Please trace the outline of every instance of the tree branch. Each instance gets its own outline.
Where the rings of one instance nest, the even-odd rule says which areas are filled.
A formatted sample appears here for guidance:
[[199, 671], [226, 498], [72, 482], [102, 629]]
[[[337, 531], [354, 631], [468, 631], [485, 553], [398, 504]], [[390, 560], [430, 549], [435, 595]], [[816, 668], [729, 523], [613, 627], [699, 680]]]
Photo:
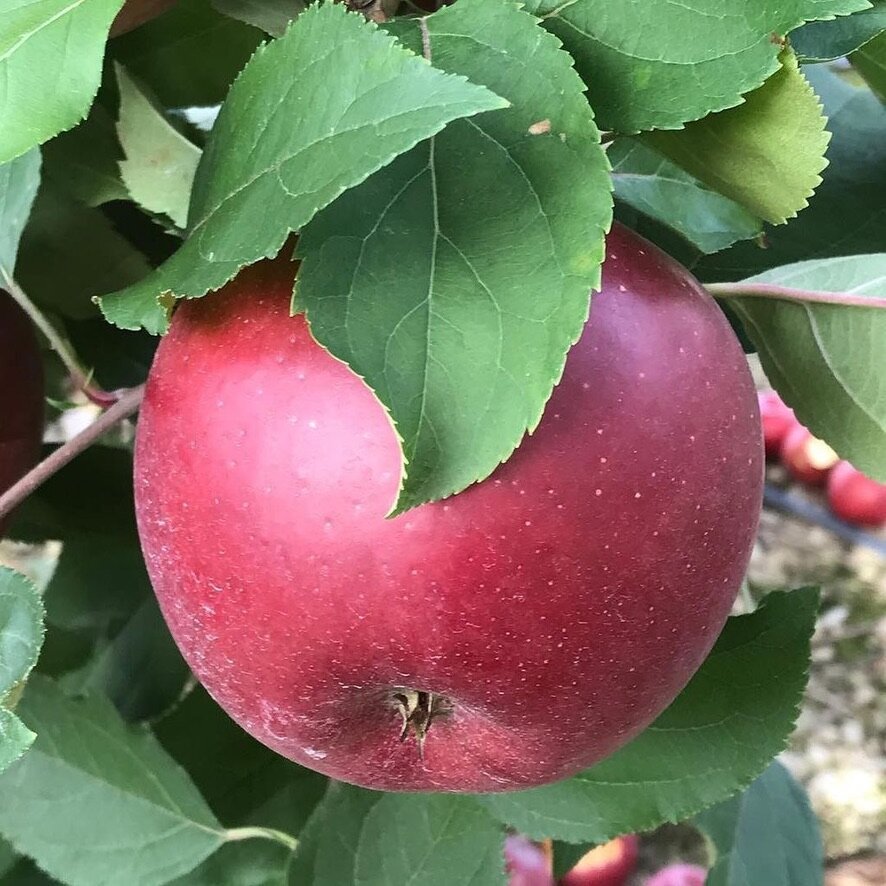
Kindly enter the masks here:
[[7, 517], [9, 513], [63, 467], [88, 448], [117, 424], [129, 417], [137, 411], [143, 399], [144, 393], [144, 385], [124, 390], [115, 403], [97, 418], [95, 422], [56, 450], [8, 490], [0, 496], [0, 521]]

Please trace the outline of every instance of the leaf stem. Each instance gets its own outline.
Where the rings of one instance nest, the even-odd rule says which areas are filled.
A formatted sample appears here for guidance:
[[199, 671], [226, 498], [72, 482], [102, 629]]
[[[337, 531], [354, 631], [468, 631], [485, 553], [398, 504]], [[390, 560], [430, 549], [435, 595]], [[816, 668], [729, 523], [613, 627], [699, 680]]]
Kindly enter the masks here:
[[116, 393], [107, 392], [93, 384], [90, 373], [85, 372], [76, 355], [66, 340], [33, 302], [18, 283], [4, 269], [0, 269], [4, 289], [8, 291], [11, 296], [43, 334], [66, 368], [74, 385], [93, 403], [105, 408], [115, 404], [120, 396]]
[[421, 36], [422, 48], [423, 56], [428, 63], [432, 63], [431, 43], [429, 29], [427, 24], [426, 17], [419, 18], [419, 24]]
[[737, 283], [709, 283], [705, 287], [714, 298], [755, 297], [800, 302], [830, 304], [834, 305], [880, 309], [886, 309], [886, 296], [863, 296], [845, 292], [834, 292], [818, 290], [811, 290], [757, 282]]
[[123, 390], [116, 401], [89, 426], [56, 450], [8, 490], [0, 496], [0, 521], [51, 477], [116, 425], [136, 412], [142, 401], [144, 394], [144, 384], [140, 386]]
[[290, 852], [295, 851], [298, 845], [298, 840], [290, 834], [271, 828], [253, 826], [228, 829], [225, 833], [225, 841], [229, 842], [252, 839], [264, 839], [276, 842], [286, 847]]

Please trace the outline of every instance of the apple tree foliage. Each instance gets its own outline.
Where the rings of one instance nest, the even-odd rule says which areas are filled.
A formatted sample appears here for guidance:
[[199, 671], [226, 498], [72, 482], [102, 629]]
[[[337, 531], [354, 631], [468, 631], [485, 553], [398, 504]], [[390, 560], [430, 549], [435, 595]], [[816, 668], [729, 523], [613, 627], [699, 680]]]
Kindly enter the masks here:
[[[489, 475], [536, 425], [589, 311], [613, 214], [676, 256], [710, 287], [776, 387], [804, 423], [867, 473], [886, 481], [886, 3], [875, 0], [697, 1], [523, 0], [339, 3], [295, 0], [186, 0], [125, 34], [112, 27], [123, 0], [0, 0], [0, 286], [25, 298], [89, 387], [111, 391], [140, 385], [177, 299], [209, 297], [247, 265], [287, 249], [301, 259], [292, 310], [305, 311], [320, 342], [364, 377], [389, 412], [402, 441], [405, 480], [393, 513], [458, 492]], [[712, 885], [821, 883], [821, 846], [803, 793], [773, 757], [786, 746], [803, 692], [818, 598], [816, 589], [778, 590], [751, 613], [731, 618], [711, 654], [672, 705], [643, 733], [602, 763], [559, 784], [502, 796], [382, 795], [330, 781], [277, 756], [242, 733], [192, 680], [157, 610], [139, 551], [132, 509], [130, 444], [109, 436], [58, 472], [19, 508], [7, 535], [25, 542], [61, 542], [59, 561], [38, 587], [8, 568], [0, 570], [0, 883], [382, 886], [395, 883], [504, 884], [502, 842], [507, 827], [562, 844], [591, 844], [670, 821], [690, 821], [709, 838]], [[65, 410], [65, 369], [47, 347], [50, 414]]]

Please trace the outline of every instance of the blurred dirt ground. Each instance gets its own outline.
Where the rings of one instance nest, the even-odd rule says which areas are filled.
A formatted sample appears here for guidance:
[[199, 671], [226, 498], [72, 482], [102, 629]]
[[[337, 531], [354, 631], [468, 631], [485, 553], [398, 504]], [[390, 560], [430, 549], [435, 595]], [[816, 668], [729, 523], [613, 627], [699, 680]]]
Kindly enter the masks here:
[[[766, 508], [764, 512], [748, 575], [755, 597], [771, 589], [817, 584], [822, 588], [822, 607], [813, 641], [813, 658], [805, 702], [784, 761], [806, 787], [822, 826], [826, 855], [832, 859], [861, 854], [874, 856], [842, 866], [828, 879], [829, 886], [886, 885], [886, 769], [886, 560], [882, 553], [842, 541], [828, 530], [792, 516]], [[823, 497], [817, 492], [791, 486], [792, 495], [823, 505]], [[779, 467], [769, 467], [770, 481], [782, 485], [787, 481]]]

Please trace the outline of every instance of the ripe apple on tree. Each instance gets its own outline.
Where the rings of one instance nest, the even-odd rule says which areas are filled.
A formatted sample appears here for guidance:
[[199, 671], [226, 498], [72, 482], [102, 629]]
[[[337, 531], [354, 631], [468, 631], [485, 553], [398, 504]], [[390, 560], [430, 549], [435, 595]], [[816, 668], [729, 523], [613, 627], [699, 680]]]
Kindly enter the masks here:
[[[32, 325], [24, 313], [7, 293], [0, 291], [0, 493], [4, 492], [25, 474], [38, 458], [43, 426], [43, 372], [38, 344]], [[4, 527], [0, 523], [0, 534]]]
[[148, 570], [171, 631], [199, 680], [235, 720], [271, 749], [337, 779], [385, 790], [501, 791], [543, 784], [571, 775], [616, 750], [656, 717], [694, 673], [725, 623], [748, 560], [761, 505], [763, 449], [756, 395], [742, 350], [721, 311], [693, 278], [666, 255], [627, 229], [615, 227], [609, 237], [602, 289], [537, 429], [491, 477], [455, 496], [386, 520], [401, 483], [401, 452], [387, 413], [361, 379], [316, 343], [303, 316], [288, 316], [295, 267], [284, 258], [251, 267], [218, 294], [181, 305], [154, 362], [138, 427], [135, 475], [137, 517]]

